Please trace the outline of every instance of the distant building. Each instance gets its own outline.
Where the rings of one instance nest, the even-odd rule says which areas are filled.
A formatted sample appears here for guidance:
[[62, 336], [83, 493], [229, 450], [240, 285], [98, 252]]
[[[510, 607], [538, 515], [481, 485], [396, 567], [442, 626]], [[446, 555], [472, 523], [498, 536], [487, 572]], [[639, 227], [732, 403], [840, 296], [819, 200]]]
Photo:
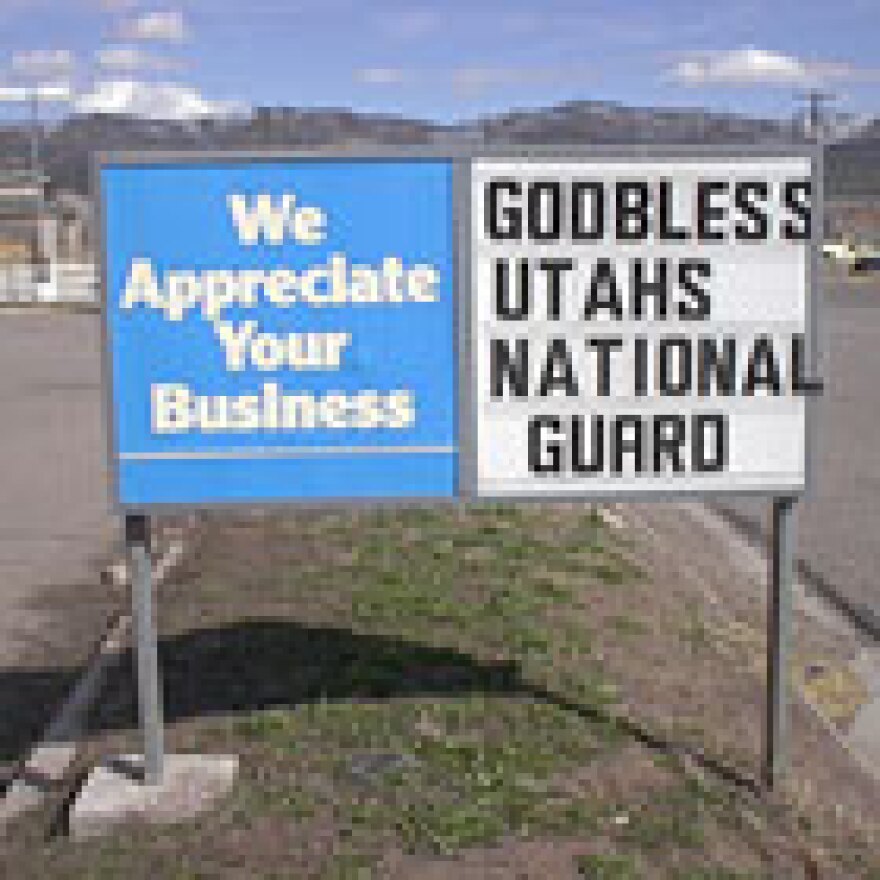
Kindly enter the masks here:
[[835, 239], [841, 238], [857, 244], [880, 244], [880, 203], [864, 200], [847, 200], [842, 199], [825, 202], [825, 237]]
[[52, 191], [48, 178], [25, 171], [0, 172], [0, 264], [45, 265], [60, 262], [84, 263], [94, 261], [92, 203], [77, 194]]
[[35, 264], [40, 262], [50, 249], [47, 239], [49, 231], [42, 223], [46, 190], [46, 179], [42, 177], [36, 178], [29, 172], [7, 171], [0, 174], [0, 263], [22, 263]]

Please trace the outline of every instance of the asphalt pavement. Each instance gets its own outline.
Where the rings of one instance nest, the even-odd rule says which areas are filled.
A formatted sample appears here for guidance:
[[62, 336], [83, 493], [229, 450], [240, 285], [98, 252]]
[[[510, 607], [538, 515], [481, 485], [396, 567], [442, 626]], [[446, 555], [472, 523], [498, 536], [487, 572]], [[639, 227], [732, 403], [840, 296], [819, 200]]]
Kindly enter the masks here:
[[41, 587], [74, 584], [97, 575], [97, 564], [106, 554], [115, 534], [107, 500], [100, 381], [100, 325], [98, 315], [15, 311], [0, 309], [0, 669], [14, 667], [32, 642], [46, 638], [46, 616], [33, 601]]
[[[798, 507], [797, 552], [802, 565], [802, 576], [836, 599], [837, 603], [876, 635], [880, 632], [880, 273], [850, 278], [843, 274], [827, 275], [820, 315], [820, 334], [823, 357], [822, 371], [826, 389], [817, 407], [814, 483], [810, 494]], [[749, 530], [766, 537], [768, 502], [740, 501], [720, 503], [719, 508], [740, 518]]]
[[[39, 584], [74, 583], [94, 570], [116, 533], [108, 505], [100, 380], [100, 325], [98, 315], [0, 312], [0, 667], [12, 665], [19, 650], [40, 633], [40, 617], [28, 603]], [[819, 404], [815, 476], [812, 495], [798, 507], [798, 550], [807, 572], [841, 598], [840, 602], [880, 628], [880, 315], [880, 272], [856, 280], [840, 276], [827, 282], [820, 316], [826, 390]], [[756, 532], [765, 528], [768, 502], [740, 501], [722, 504]]]

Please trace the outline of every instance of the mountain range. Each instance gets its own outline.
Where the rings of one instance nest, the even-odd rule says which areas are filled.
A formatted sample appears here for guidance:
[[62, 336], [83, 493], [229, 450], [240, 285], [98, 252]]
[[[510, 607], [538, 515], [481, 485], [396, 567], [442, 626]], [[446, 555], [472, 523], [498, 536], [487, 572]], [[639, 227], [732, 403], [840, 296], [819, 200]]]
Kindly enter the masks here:
[[[606, 144], [621, 143], [660, 144], [773, 144], [805, 141], [802, 124], [789, 120], [762, 119], [690, 109], [633, 108], [601, 101], [578, 101], [547, 108], [514, 111], [455, 124], [445, 124], [385, 114], [359, 113], [344, 109], [258, 108], [249, 115], [183, 122], [114, 115], [73, 115], [40, 131], [40, 160], [57, 188], [85, 194], [89, 188], [91, 156], [95, 151], [147, 150], [306, 149], [335, 145], [428, 145], [440, 147], [464, 145]], [[880, 120], [874, 120], [844, 140], [831, 143], [826, 153], [826, 196], [838, 199], [880, 198]], [[0, 170], [28, 168], [30, 160], [31, 130], [25, 125], [0, 125]]]

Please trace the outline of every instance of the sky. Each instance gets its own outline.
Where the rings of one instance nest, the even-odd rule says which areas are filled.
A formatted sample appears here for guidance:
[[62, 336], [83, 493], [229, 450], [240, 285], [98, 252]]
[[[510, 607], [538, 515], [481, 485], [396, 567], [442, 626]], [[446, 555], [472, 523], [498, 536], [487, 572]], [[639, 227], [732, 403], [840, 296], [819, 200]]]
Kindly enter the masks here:
[[879, 0], [725, 0], [443, 0], [171, 0], [167, 3], [136, 0], [0, 0], [0, 98], [3, 117], [27, 114], [21, 99], [35, 91], [46, 99], [46, 113], [101, 111], [170, 118], [245, 112], [256, 106], [330, 106], [402, 114], [444, 121], [581, 99], [619, 102], [636, 106], [694, 106], [766, 116], [790, 116], [808, 88], [821, 88], [835, 94], [838, 110], [860, 117], [880, 112], [880, 63], [876, 51], [880, 22]]

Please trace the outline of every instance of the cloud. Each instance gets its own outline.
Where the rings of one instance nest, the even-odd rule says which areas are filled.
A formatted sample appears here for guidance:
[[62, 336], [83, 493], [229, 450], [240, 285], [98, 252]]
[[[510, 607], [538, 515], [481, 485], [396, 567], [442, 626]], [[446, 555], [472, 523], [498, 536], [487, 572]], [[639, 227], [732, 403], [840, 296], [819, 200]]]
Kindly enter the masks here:
[[470, 97], [495, 89], [516, 86], [525, 87], [578, 81], [590, 72], [583, 64], [564, 65], [466, 65], [449, 68], [415, 69], [396, 67], [370, 67], [357, 69], [354, 74], [355, 81], [363, 85], [382, 87], [399, 87], [420, 83], [449, 88], [459, 95]]
[[183, 14], [178, 10], [157, 10], [143, 13], [135, 17], [124, 20], [119, 27], [119, 34], [122, 39], [133, 41], [177, 43], [183, 42], [187, 38], [188, 30]]
[[140, 70], [149, 70], [156, 71], [177, 69], [181, 66], [180, 62], [167, 58], [154, 55], [134, 46], [108, 46], [95, 51], [95, 60], [100, 68], [109, 72], [122, 73], [128, 73]]
[[453, 69], [450, 73], [450, 77], [453, 88], [459, 92], [471, 94], [482, 92], [487, 90], [520, 82], [527, 77], [527, 72], [520, 68], [500, 66], [487, 66], [476, 65], [472, 66], [463, 66]]
[[75, 65], [75, 59], [73, 53], [67, 49], [36, 49], [13, 52], [10, 67], [12, 72], [21, 76], [43, 78], [65, 77], [70, 73]]
[[865, 73], [846, 63], [809, 61], [774, 51], [748, 47], [731, 50], [687, 52], [678, 56], [670, 71], [671, 78], [686, 85], [762, 85], [803, 86], [814, 85], [834, 79], [854, 79]]
[[242, 106], [234, 102], [210, 100], [194, 87], [167, 82], [158, 83], [129, 79], [108, 79], [98, 81], [89, 93], [82, 95], [77, 99], [75, 109], [82, 113], [123, 114], [156, 119], [185, 120], [211, 116], [226, 116], [241, 110]]
[[95, 0], [98, 6], [105, 11], [110, 12], [126, 12], [137, 6], [138, 0]]
[[453, 68], [448, 74], [454, 92], [471, 97], [495, 89], [516, 86], [526, 87], [536, 85], [545, 85], [579, 81], [589, 72], [584, 65], [574, 64], [572, 65], [528, 65], [524, 66], [488, 65], [472, 65]]
[[50, 102], [66, 103], [72, 99], [72, 88], [69, 83], [61, 81], [45, 83], [34, 86], [6, 86], [0, 85], [0, 102], [7, 103], [17, 103], [30, 102], [36, 99], [42, 102], [52, 103]]
[[369, 67], [356, 70], [354, 74], [355, 81], [365, 85], [380, 86], [395, 86], [405, 84], [411, 80], [411, 73], [404, 68], [386, 67]]

